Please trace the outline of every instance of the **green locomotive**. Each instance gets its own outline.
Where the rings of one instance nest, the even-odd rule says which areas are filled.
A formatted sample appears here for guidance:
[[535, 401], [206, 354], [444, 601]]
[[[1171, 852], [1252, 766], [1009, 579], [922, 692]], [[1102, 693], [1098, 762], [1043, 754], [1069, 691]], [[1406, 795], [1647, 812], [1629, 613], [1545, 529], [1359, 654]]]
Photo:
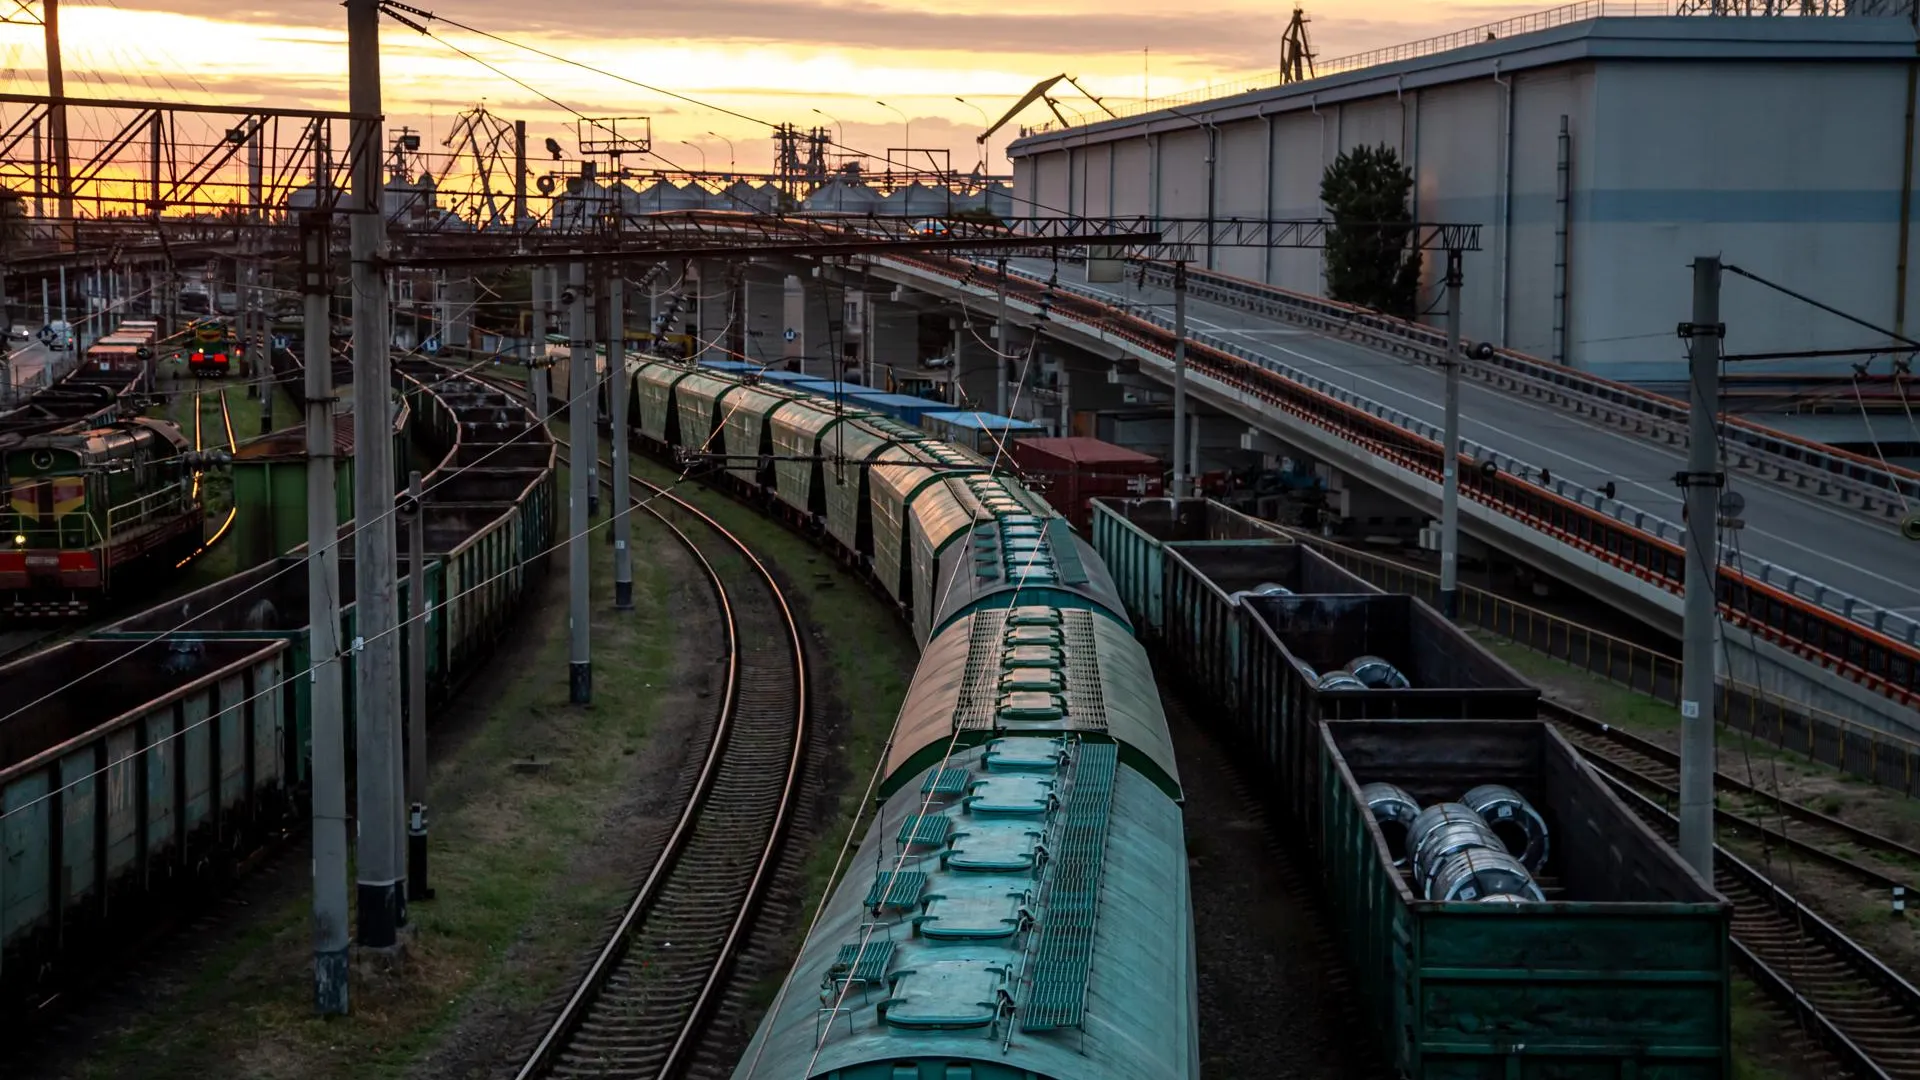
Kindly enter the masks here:
[[85, 368], [0, 417], [0, 578], [0, 620], [80, 615], [93, 608], [142, 566], [168, 572], [198, 548], [204, 531], [204, 515], [193, 471], [218, 458], [193, 452], [178, 427], [168, 422], [131, 416], [124, 392], [138, 383], [139, 373], [112, 373], [113, 384], [97, 382]]

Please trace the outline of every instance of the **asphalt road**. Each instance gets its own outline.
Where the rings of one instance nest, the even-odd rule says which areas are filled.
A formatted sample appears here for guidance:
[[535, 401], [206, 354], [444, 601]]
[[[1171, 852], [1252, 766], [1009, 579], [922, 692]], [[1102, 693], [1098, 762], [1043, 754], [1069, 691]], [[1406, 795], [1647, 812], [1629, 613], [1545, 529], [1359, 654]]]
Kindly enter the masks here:
[[[1741, 554], [1758, 557], [1885, 608], [1920, 616], [1920, 545], [1901, 539], [1892, 523], [1873, 523], [1850, 511], [1751, 477], [1734, 475], [1729, 483], [1748, 500], [1739, 541]], [[1684, 451], [1589, 423], [1572, 415], [1465, 380], [1461, 389], [1461, 436], [1499, 450], [1560, 477], [1596, 488], [1612, 480], [1622, 502], [1677, 523], [1681, 520], [1680, 494], [1671, 477], [1684, 466]], [[1257, 314], [1188, 299], [1188, 324], [1438, 426], [1443, 420], [1444, 379], [1442, 373], [1361, 346], [1270, 321]], [[1134, 304], [1149, 304], [1171, 319], [1172, 291], [1127, 283], [1096, 286], [1073, 283]], [[1013, 260], [1020, 269], [1045, 276], [1052, 268], [1048, 260]], [[1062, 268], [1062, 275], [1080, 276], [1077, 268]]]

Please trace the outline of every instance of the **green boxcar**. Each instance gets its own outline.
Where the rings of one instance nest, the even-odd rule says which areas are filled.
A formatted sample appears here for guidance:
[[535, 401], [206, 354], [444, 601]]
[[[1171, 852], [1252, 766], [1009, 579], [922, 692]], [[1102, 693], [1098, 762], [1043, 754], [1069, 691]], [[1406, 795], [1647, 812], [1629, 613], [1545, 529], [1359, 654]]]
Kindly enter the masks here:
[[[232, 541], [237, 547], [239, 567], [256, 566], [307, 541], [307, 464], [303, 456], [252, 449], [257, 444], [248, 444], [235, 456], [232, 467], [234, 505], [240, 509], [235, 519]], [[336, 455], [336, 521], [352, 519], [353, 461], [350, 451]]]
[[[285, 643], [288, 672], [305, 671], [311, 663], [311, 642], [304, 559], [284, 557], [206, 586], [164, 606], [127, 618], [92, 635], [95, 640], [143, 641], [163, 637], [181, 641]], [[311, 740], [311, 680], [295, 679], [289, 682], [282, 702], [285, 729], [293, 735], [285, 745], [284, 770], [302, 784], [307, 779]], [[439, 692], [446, 682], [447, 665], [444, 621], [429, 617], [426, 624], [429, 686]], [[349, 558], [340, 560], [341, 641], [351, 641], [356, 630], [354, 562]], [[426, 593], [429, 605], [437, 612], [442, 604], [444, 562], [430, 556], [426, 568]], [[343, 658], [344, 713], [350, 729], [354, 717], [353, 656]], [[407, 558], [400, 556], [399, 598], [402, 613], [411, 609], [411, 587]], [[407, 664], [411, 642], [404, 632], [401, 636], [402, 664]]]
[[1249, 516], [1210, 499], [1160, 498], [1123, 499], [1092, 499], [1091, 537], [1094, 548], [1105, 562], [1144, 639], [1154, 641], [1165, 634], [1163, 547], [1167, 544], [1209, 541], [1263, 541], [1269, 544], [1293, 545], [1292, 537], [1270, 523]]
[[[1731, 1076], [1729, 904], [1694, 873], [1602, 784], [1551, 726], [1539, 721], [1333, 722], [1322, 726], [1318, 749], [1325, 804], [1320, 841], [1330, 905], [1366, 1012], [1399, 1074], [1436, 1080], [1607, 1080], [1624, 1077], [1713, 1080]], [[1417, 898], [1359, 792], [1369, 782], [1396, 783], [1424, 805], [1456, 798], [1477, 784], [1497, 783], [1518, 789], [1548, 821], [1552, 856], [1538, 877], [1548, 903], [1435, 902]]]
[[824, 492], [827, 533], [847, 550], [865, 555], [871, 554], [873, 544], [868, 463], [874, 460], [884, 460], [896, 444], [890, 436], [871, 429], [863, 423], [839, 424], [826, 440], [829, 460], [823, 462], [820, 485]]

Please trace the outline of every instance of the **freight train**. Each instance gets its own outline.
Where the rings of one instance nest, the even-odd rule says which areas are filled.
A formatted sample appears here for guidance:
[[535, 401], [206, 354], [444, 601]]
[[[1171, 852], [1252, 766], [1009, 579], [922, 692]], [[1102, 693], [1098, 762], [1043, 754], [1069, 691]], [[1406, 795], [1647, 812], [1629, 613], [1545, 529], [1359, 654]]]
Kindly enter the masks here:
[[1718, 1080], [1731, 1075], [1729, 904], [1638, 819], [1539, 712], [1538, 689], [1415, 597], [1383, 593], [1284, 531], [1205, 500], [1095, 500], [1094, 537], [1148, 640], [1166, 656], [1191, 700], [1269, 806], [1295, 856], [1317, 862], [1324, 904], [1380, 1055], [1397, 1075], [1443, 1077], [1650, 1076]]
[[[0, 999], [43, 995], [75, 961], [110, 951], [151, 924], [157, 902], [187, 895], [228, 871], [263, 840], [298, 822], [310, 751], [307, 579], [294, 553], [117, 623], [87, 637], [0, 667], [8, 698], [0, 733]], [[427, 494], [419, 520], [401, 528], [423, 528], [425, 595], [434, 612], [423, 635], [431, 695], [445, 695], [480, 666], [491, 644], [509, 628], [530, 584], [547, 571], [555, 526], [555, 447], [545, 429], [506, 396], [431, 364], [398, 359], [395, 373], [416, 429], [416, 443], [445, 454], [426, 476]], [[340, 571], [343, 642], [355, 639], [354, 564], [343, 550]], [[404, 553], [399, 586], [403, 608], [412, 600]]]
[[973, 1077], [1175, 1079], [1199, 1076], [1196, 973], [1178, 774], [1148, 660], [1101, 560], [1052, 508], [983, 456], [881, 415], [742, 373], [645, 358], [633, 363], [629, 418], [640, 440], [658, 455], [695, 467], [800, 525], [864, 572], [905, 617], [924, 652], [885, 755], [872, 824], [735, 1076], [895, 1078], [908, 1068], [971, 1069]]
[[139, 390], [148, 383], [156, 327], [150, 322], [129, 322], [91, 347], [83, 360], [64, 379], [0, 416], [0, 489], [7, 497], [0, 509], [0, 614], [13, 619], [78, 616], [108, 600], [123, 583], [171, 570], [201, 544], [205, 515], [193, 481], [193, 472], [216, 459], [195, 452], [174, 423], [138, 417]]

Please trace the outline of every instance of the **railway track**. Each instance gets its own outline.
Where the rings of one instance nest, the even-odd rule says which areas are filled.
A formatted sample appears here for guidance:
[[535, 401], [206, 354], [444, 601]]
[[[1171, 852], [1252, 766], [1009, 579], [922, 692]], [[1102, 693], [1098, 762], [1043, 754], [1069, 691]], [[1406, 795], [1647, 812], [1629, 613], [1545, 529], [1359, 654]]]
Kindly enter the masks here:
[[[1759, 788], [1721, 771], [1715, 778], [1718, 804], [1716, 816], [1718, 824], [1844, 873], [1868, 887], [1887, 891], [1903, 886], [1913, 896], [1920, 881], [1920, 850]], [[1678, 805], [1678, 754], [1662, 746], [1544, 699], [1540, 714], [1549, 719], [1611, 779], [1628, 784], [1670, 809]]]
[[[1716, 847], [1714, 885], [1733, 905], [1731, 941], [1740, 965], [1851, 1073], [1876, 1080], [1920, 1080], [1920, 990], [1827, 920], [1805, 906], [1772, 878], [1773, 866], [1757, 870], [1722, 847]], [[1891, 890], [1919, 879], [1920, 851], [1722, 773], [1715, 774], [1717, 808], [1716, 824], [1839, 871], [1867, 887]], [[1564, 707], [1543, 700], [1541, 709], [1638, 813], [1669, 840], [1677, 840], [1678, 755], [1664, 747]]]
[[[802, 641], [794, 617], [773, 577], [747, 547], [715, 521], [661, 487], [633, 478], [637, 505], [672, 529], [703, 567], [718, 595], [730, 650], [728, 680], [713, 735], [688, 801], [658, 860], [628, 906], [613, 934], [517, 1074], [521, 1077], [663, 1078], [680, 1074], [698, 1048], [771, 880], [790, 819], [805, 740], [808, 687]], [[603, 461], [600, 476], [611, 477], [611, 465]]]
[[[1920, 991], [1760, 872], [1722, 848], [1716, 848], [1714, 885], [1733, 905], [1731, 940], [1737, 962], [1855, 1075], [1880, 1080], [1920, 1080]], [[1625, 780], [1606, 776], [1634, 811], [1670, 840], [1678, 840], [1677, 818]]]

